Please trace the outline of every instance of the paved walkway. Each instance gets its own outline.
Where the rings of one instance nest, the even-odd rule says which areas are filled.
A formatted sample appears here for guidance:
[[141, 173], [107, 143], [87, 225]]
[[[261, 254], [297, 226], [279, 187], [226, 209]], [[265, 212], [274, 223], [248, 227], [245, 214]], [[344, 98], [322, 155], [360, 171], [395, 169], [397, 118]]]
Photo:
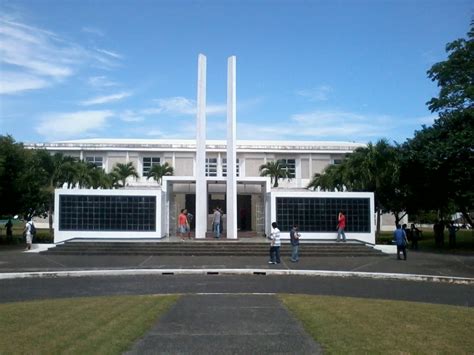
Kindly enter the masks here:
[[139, 269], [172, 270], [178, 272], [185, 269], [190, 270], [212, 269], [223, 270], [245, 270], [249, 272], [253, 270], [266, 271], [282, 270], [303, 271], [339, 271], [373, 273], [392, 273], [406, 275], [427, 275], [449, 277], [474, 278], [474, 256], [470, 256], [415, 252], [408, 252], [408, 261], [398, 261], [395, 255], [390, 255], [379, 257], [323, 257], [301, 258], [299, 263], [291, 263], [288, 255], [282, 255], [282, 263], [278, 265], [268, 265], [266, 257], [190, 256], [142, 256], [138, 255], [126, 256], [105, 256], [81, 255], [77, 256], [61, 255], [43, 255], [36, 253], [26, 253], [19, 249], [0, 250], [0, 274], [18, 272], [22, 273], [35, 272], [46, 272], [80, 270], [135, 270]]
[[186, 295], [179, 299], [170, 311], [162, 317], [159, 321], [143, 338], [139, 340], [127, 354], [276, 354], [317, 354], [322, 353], [321, 347], [306, 333], [300, 324], [286, 309], [274, 295]]

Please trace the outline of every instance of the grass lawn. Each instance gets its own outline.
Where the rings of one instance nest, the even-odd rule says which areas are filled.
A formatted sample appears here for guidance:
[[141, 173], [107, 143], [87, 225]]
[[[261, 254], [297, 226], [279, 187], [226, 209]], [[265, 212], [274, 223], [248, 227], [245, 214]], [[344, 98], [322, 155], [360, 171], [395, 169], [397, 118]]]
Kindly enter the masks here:
[[472, 354], [474, 350], [474, 338], [471, 333], [474, 328], [474, 308], [462, 307], [399, 301], [374, 300], [340, 297], [296, 295], [279, 295], [280, 299], [303, 324], [306, 330], [315, 340], [321, 344], [325, 352], [336, 354], [355, 353], [359, 354], [372, 353], [384, 354], [388, 353], [397, 354]]
[[[445, 231], [444, 246], [440, 248], [435, 246], [433, 231], [428, 229], [422, 229], [422, 239], [418, 242], [420, 251], [425, 251], [445, 253], [463, 253], [474, 254], [474, 230], [458, 230], [456, 234], [456, 247], [452, 249], [449, 245], [449, 240], [447, 231]], [[381, 235], [377, 239], [377, 244], [391, 244], [393, 237], [393, 232], [381, 232]]]
[[179, 296], [120, 296], [61, 299], [0, 304], [0, 354], [53, 354], [62, 353], [85, 354], [119, 354], [126, 350], [153, 325], [156, 320], [174, 304]]

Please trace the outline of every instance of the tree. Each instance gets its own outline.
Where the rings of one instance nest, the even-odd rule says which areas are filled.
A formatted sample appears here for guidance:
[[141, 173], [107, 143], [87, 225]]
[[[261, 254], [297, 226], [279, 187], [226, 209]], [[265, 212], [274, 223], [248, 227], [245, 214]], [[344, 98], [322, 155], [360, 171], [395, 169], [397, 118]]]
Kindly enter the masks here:
[[473, 107], [474, 95], [474, 21], [473, 21], [468, 35], [468, 39], [458, 39], [446, 45], [446, 51], [449, 55], [447, 60], [434, 64], [427, 72], [428, 76], [432, 81], [436, 81], [440, 91], [438, 97], [434, 98], [427, 102], [429, 109], [433, 112], [443, 112], [441, 113], [458, 112]]
[[105, 189], [109, 189], [113, 187], [114, 187], [114, 181], [117, 181], [116, 180], [112, 174], [107, 174], [103, 169], [98, 167], [93, 164], [92, 163], [93, 167], [90, 168], [89, 172], [91, 179], [91, 183], [90, 187], [96, 189], [100, 188]]
[[278, 187], [278, 180], [281, 178], [287, 178], [289, 181], [291, 178], [287, 168], [285, 164], [284, 164], [279, 161], [270, 161], [265, 164], [261, 165], [259, 169], [260, 173], [260, 176], [271, 176], [271, 182], [273, 183], [273, 187]]
[[446, 113], [435, 122], [432, 127], [424, 127], [403, 145], [403, 151], [401, 171], [402, 182], [407, 188], [410, 205], [418, 208], [409, 209], [409, 213], [415, 213], [421, 211], [437, 210], [440, 218], [448, 216], [453, 212], [459, 211], [468, 222], [472, 225], [470, 214], [474, 206], [474, 109], [465, 109], [461, 111]]
[[125, 164], [121, 163], [117, 163], [113, 169], [113, 173], [117, 179], [117, 181], [120, 187], [125, 187], [126, 185], [126, 181], [128, 177], [133, 177], [137, 178], [139, 177], [132, 162], [130, 162]]
[[54, 201], [54, 192], [56, 188], [61, 188], [65, 184], [73, 184], [76, 162], [75, 158], [69, 156], [65, 156], [61, 153], [57, 153], [52, 156], [47, 150], [37, 150], [35, 153], [36, 167], [36, 173], [37, 178], [42, 184], [44, 192], [48, 197], [47, 202], [47, 211], [49, 218], [49, 227], [50, 235], [53, 236], [53, 223]]
[[440, 90], [438, 96], [427, 102], [429, 109], [433, 112], [439, 112], [439, 117], [431, 127], [423, 126], [421, 130], [415, 133], [414, 138], [407, 141], [403, 146], [404, 157], [402, 167], [402, 179], [409, 188], [409, 198], [418, 202], [420, 209], [426, 211], [436, 209], [440, 216], [450, 214], [452, 208], [461, 212], [466, 220], [472, 225], [470, 214], [474, 205], [474, 90], [474, 21], [468, 34], [468, 39], [459, 39], [447, 44], [446, 49], [448, 56], [447, 60], [434, 64], [427, 73], [429, 78], [436, 81]]
[[26, 150], [21, 143], [17, 143], [11, 136], [0, 136], [0, 215], [5, 216], [9, 216], [20, 215], [26, 218], [44, 214], [46, 196], [42, 189], [42, 185], [37, 175], [37, 162], [33, 151]]
[[160, 164], [156, 164], [152, 166], [148, 174], [147, 179], [153, 178], [156, 181], [161, 185], [162, 180], [163, 176], [169, 176], [173, 175], [174, 171], [173, 167], [171, 166], [166, 162], [162, 165]]
[[326, 167], [322, 173], [315, 173], [307, 188], [315, 190], [319, 187], [324, 190], [329, 190], [336, 189], [340, 191], [344, 190], [345, 186], [344, 184], [345, 180], [344, 176], [345, 164], [339, 164], [335, 165], [330, 165]]
[[383, 212], [392, 212], [395, 217], [395, 224], [397, 224], [403, 216], [404, 211], [403, 204], [402, 195], [399, 183], [399, 173], [398, 148], [389, 144], [387, 140], [383, 139], [374, 144], [370, 143], [365, 147], [358, 148], [351, 154], [346, 156], [341, 164], [328, 166], [322, 173], [314, 176], [308, 187], [313, 188], [319, 187], [330, 190], [336, 188], [341, 191], [345, 188], [349, 191], [363, 191], [374, 192], [375, 200], [375, 209], [377, 213], [377, 233], [380, 233], [380, 214]]

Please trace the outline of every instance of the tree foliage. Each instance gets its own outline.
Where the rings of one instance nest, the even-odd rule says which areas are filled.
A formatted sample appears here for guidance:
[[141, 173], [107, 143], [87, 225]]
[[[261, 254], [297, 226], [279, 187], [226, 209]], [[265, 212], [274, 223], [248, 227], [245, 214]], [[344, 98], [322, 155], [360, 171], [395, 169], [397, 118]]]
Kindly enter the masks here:
[[270, 161], [265, 164], [261, 165], [259, 169], [260, 173], [260, 176], [269, 176], [271, 179], [271, 183], [273, 183], [273, 187], [278, 187], [278, 183], [279, 179], [283, 178], [291, 179], [290, 174], [285, 164], [279, 161]]
[[375, 200], [375, 208], [377, 212], [392, 212], [395, 217], [395, 224], [401, 219], [401, 214], [405, 209], [402, 197], [402, 191], [399, 184], [399, 151], [398, 147], [390, 145], [387, 140], [382, 139], [375, 144], [370, 143], [365, 147], [358, 148], [351, 154], [346, 156], [341, 164], [328, 166], [321, 174], [315, 174], [308, 187], [314, 189], [319, 187], [325, 190], [331, 190], [336, 189], [339, 191], [361, 191], [374, 192]]
[[474, 22], [473, 20], [467, 39], [461, 38], [447, 44], [446, 49], [448, 56], [447, 60], [434, 64], [427, 73], [430, 79], [437, 82], [437, 84], [440, 89], [438, 97], [433, 98], [426, 103], [431, 111], [444, 113], [457, 112], [473, 107], [474, 97]]
[[112, 173], [118, 183], [118, 186], [123, 187], [127, 186], [126, 185], [126, 181], [128, 177], [133, 177], [138, 178], [139, 176], [132, 162], [129, 162], [125, 164], [121, 163], [117, 163], [114, 167]]
[[158, 184], [161, 184], [163, 176], [172, 176], [174, 172], [174, 170], [172, 166], [171, 166], [166, 162], [163, 164], [156, 164], [152, 166], [148, 174], [147, 179], [153, 178], [154, 180], [158, 182]]
[[447, 44], [446, 49], [448, 56], [447, 60], [434, 64], [428, 72], [428, 76], [437, 83], [440, 89], [438, 97], [433, 98], [427, 103], [429, 108], [433, 112], [439, 112], [440, 116], [431, 127], [424, 127], [403, 145], [402, 181], [407, 187], [407, 195], [411, 205], [423, 210], [433, 209], [438, 211], [440, 215], [446, 215], [454, 211], [461, 211], [466, 219], [472, 225], [470, 214], [474, 205], [474, 99], [474, 21], [469, 31], [467, 39], [459, 39]]

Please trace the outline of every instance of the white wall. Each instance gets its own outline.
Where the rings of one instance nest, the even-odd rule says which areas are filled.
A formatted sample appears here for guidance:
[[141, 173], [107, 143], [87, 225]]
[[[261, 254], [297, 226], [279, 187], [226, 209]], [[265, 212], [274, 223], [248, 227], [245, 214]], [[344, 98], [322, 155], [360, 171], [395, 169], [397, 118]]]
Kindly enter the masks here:
[[[54, 219], [54, 242], [56, 243], [75, 238], [124, 239], [141, 239], [162, 238], [166, 232], [162, 228], [163, 224], [162, 203], [162, 193], [161, 189], [129, 189], [102, 190], [92, 189], [55, 189], [55, 215], [58, 217]], [[59, 197], [62, 195], [79, 195], [112, 196], [156, 196], [156, 218], [155, 223], [156, 227], [156, 231], [128, 231], [124, 232], [116, 231], [69, 231], [59, 230]]]
[[[316, 192], [310, 191], [306, 192], [276, 191], [269, 192], [271, 208], [270, 220], [267, 220], [267, 234], [271, 228], [270, 224], [274, 221], [276, 221], [276, 198], [279, 197], [306, 198], [370, 198], [370, 216], [374, 216], [374, 194], [369, 192]], [[349, 239], [356, 240], [368, 243], [375, 244], [375, 220], [373, 217], [371, 220], [369, 233], [351, 232], [345, 232], [346, 238]], [[333, 232], [301, 232], [301, 240], [309, 239], [313, 240], [317, 239], [326, 240], [336, 240], [337, 236], [337, 232], [335, 228]], [[281, 231], [281, 239], [290, 239], [289, 231]], [[337, 222], [336, 220], [334, 226], [336, 227]]]

